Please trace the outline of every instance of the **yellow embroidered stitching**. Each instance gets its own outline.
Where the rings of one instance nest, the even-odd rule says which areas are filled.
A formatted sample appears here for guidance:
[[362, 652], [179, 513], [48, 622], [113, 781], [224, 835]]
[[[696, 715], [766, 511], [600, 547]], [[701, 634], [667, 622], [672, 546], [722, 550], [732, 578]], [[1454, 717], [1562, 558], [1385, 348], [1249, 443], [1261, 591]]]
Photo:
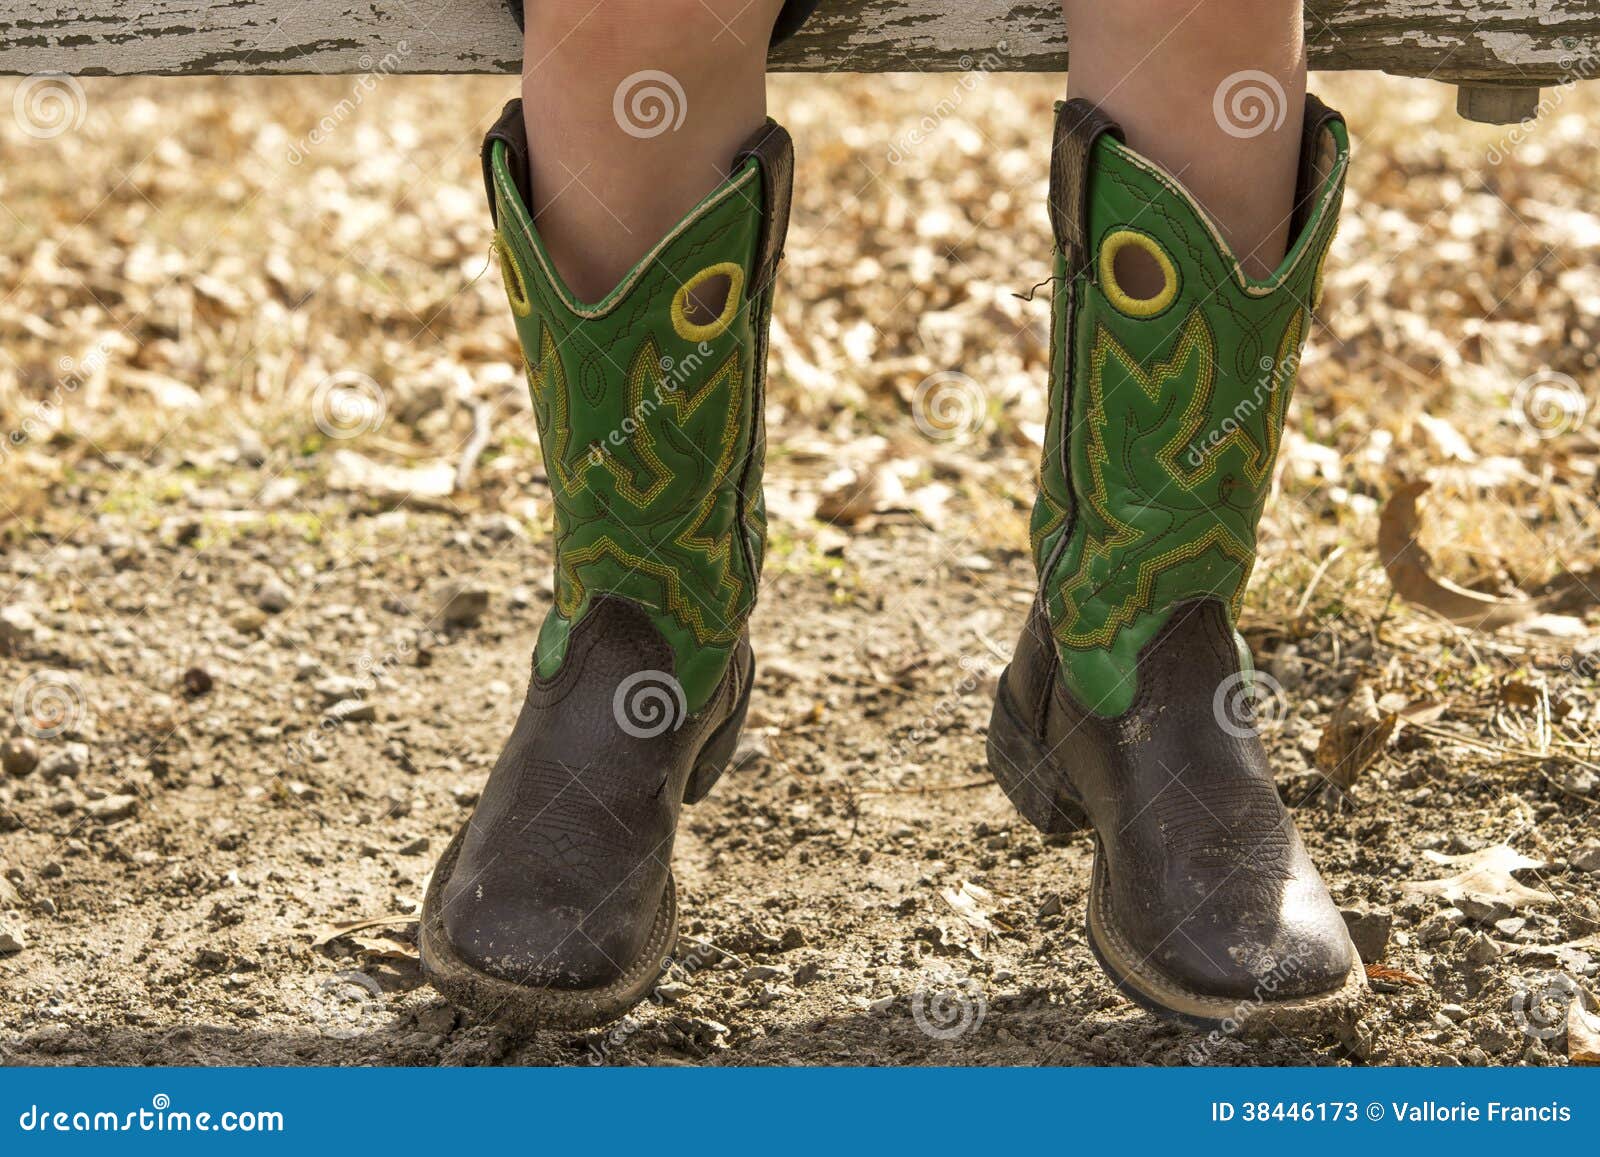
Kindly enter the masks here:
[[[695, 342], [709, 341], [721, 335], [735, 319], [742, 298], [745, 274], [741, 265], [731, 262], [722, 262], [702, 270], [683, 284], [673, 296], [670, 307], [671, 320], [676, 333], [686, 341]], [[687, 313], [689, 299], [695, 288], [719, 276], [726, 276], [729, 280], [728, 290], [720, 315], [710, 323], [698, 324], [690, 320]]]
[[[1144, 233], [1129, 229], [1118, 229], [1106, 237], [1101, 247], [1098, 260], [1101, 289], [1114, 307], [1126, 315], [1137, 318], [1152, 318], [1171, 305], [1179, 290], [1179, 277], [1172, 260], [1158, 243]], [[1143, 250], [1158, 264], [1163, 276], [1163, 286], [1160, 292], [1149, 298], [1134, 298], [1123, 289], [1115, 271], [1116, 258], [1123, 250], [1131, 247]]]
[[[729, 592], [721, 605], [706, 607], [721, 625], [711, 626], [673, 569], [624, 549], [608, 534], [579, 550], [558, 550], [557, 612], [574, 619], [588, 594], [579, 569], [604, 557], [659, 581], [666, 593], [666, 611], [690, 629], [701, 644], [733, 642], [739, 631], [728, 624], [737, 614], [744, 587], [731, 565], [731, 533], [707, 537], [699, 531], [714, 514], [736, 452], [742, 390], [739, 351], [735, 348], [721, 366], [693, 391], [661, 389], [660, 354], [652, 338], [646, 337], [633, 359], [629, 375], [629, 413], [642, 413], [647, 384], [654, 384], [659, 406], [671, 410], [680, 423], [692, 415], [722, 382], [729, 385], [729, 399], [712, 480], [688, 525], [673, 542], [719, 565], [718, 588]], [[550, 408], [551, 449], [545, 465], [559, 494], [566, 500], [588, 489], [589, 471], [602, 468], [614, 479], [620, 497], [641, 510], [653, 504], [674, 478], [656, 452], [650, 428], [641, 422], [631, 441], [655, 477], [648, 485], [638, 485], [605, 447], [598, 445], [584, 452], [582, 464], [575, 468], [570, 461], [570, 426], [567, 378], [548, 325], [540, 324], [538, 367], [524, 358], [525, 374], [536, 402]]]

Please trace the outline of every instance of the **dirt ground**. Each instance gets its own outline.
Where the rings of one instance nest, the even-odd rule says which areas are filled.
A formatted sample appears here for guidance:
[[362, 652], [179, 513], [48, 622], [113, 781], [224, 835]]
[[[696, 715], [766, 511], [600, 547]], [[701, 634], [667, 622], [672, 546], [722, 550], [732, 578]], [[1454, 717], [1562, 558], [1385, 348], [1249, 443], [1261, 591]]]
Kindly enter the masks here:
[[[1582, 578], [1596, 561], [1597, 321], [1600, 311], [1600, 97], [1566, 92], [1532, 130], [1463, 126], [1441, 87], [1349, 76], [1318, 85], [1357, 127], [1356, 174], [1243, 626], [1275, 691], [1263, 718], [1283, 793], [1373, 969], [1373, 997], [1358, 1023], [1291, 1035], [1259, 1023], [1214, 1039], [1155, 1019], [1120, 998], [1094, 965], [1082, 928], [1090, 839], [1045, 840], [1020, 820], [982, 766], [990, 697], [1034, 589], [1024, 543], [1044, 402], [1047, 261], [1048, 114], [1061, 78], [945, 77], [781, 79], [772, 108], [799, 142], [798, 206], [774, 337], [769, 492], [774, 542], [754, 623], [759, 678], [737, 767], [685, 819], [675, 858], [684, 918], [683, 962], [646, 1006], [610, 1029], [517, 1039], [457, 1014], [420, 983], [415, 916], [434, 859], [466, 816], [517, 711], [551, 579], [545, 484], [475, 179], [475, 145], [507, 83], [383, 78], [354, 101], [350, 78], [289, 82], [85, 82], [60, 133], [0, 125], [0, 411], [8, 437], [0, 489], [0, 684], [16, 721], [0, 780], [0, 1057], [17, 1064], [1565, 1064], [1580, 1051], [1564, 1002], [1597, 982], [1600, 858], [1596, 612]], [[1549, 612], [1492, 633], [1458, 628], [1394, 596], [1376, 547], [1383, 506], [1406, 478], [1433, 483], [1424, 538], [1438, 572], [1496, 598], [1538, 593]], [[1346, 792], [1329, 791], [1316, 753], [1344, 717], [1384, 719], [1387, 740]], [[1528, 864], [1446, 896], [1410, 887], [1462, 870], [1435, 859], [1504, 847]], [[958, 421], [929, 421], [919, 384], [954, 372]]]

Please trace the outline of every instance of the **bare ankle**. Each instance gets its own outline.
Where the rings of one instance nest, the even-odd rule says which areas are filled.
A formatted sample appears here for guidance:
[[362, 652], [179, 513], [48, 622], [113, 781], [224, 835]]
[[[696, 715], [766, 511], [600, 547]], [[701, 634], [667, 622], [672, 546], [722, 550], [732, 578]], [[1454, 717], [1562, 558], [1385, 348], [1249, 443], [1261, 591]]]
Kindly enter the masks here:
[[767, 41], [782, 0], [610, 0], [598, 7], [589, 0], [556, 0], [529, 8], [523, 93], [531, 163], [532, 210], [552, 259], [574, 295], [590, 303], [604, 297], [659, 238], [723, 178], [737, 149], [760, 125], [765, 114], [764, 85]]

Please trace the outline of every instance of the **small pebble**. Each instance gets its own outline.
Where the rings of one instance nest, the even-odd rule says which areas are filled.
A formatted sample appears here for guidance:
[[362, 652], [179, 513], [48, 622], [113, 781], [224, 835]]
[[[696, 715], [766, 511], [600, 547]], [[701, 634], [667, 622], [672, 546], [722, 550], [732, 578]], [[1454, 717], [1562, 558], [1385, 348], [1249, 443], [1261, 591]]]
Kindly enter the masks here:
[[442, 627], [470, 627], [476, 625], [488, 608], [491, 594], [486, 587], [470, 583], [461, 583], [448, 588], [440, 600], [431, 625], [436, 630]]
[[256, 605], [260, 610], [269, 614], [280, 614], [292, 604], [293, 595], [284, 583], [274, 578], [263, 583], [256, 593]]
[[87, 744], [74, 741], [44, 755], [39, 764], [39, 773], [46, 779], [53, 780], [65, 777], [70, 778], [79, 778], [87, 768], [89, 759], [89, 749]]
[[326, 711], [327, 718], [337, 723], [354, 722], [370, 722], [376, 719], [376, 708], [372, 702], [360, 699], [348, 699], [337, 702]]
[[1390, 912], [1382, 909], [1371, 909], [1364, 906], [1356, 906], [1341, 912], [1353, 943], [1362, 962], [1375, 963], [1382, 959], [1387, 949], [1392, 929], [1393, 918]]
[[109, 796], [103, 799], [91, 801], [83, 807], [85, 814], [91, 818], [104, 823], [116, 822], [132, 816], [138, 808], [139, 800], [137, 796], [126, 794]]
[[1474, 966], [1484, 966], [1496, 960], [1500, 954], [1500, 950], [1488, 936], [1480, 932], [1473, 934], [1467, 944], [1464, 955], [1467, 962]]
[[18, 736], [7, 740], [0, 747], [0, 764], [6, 774], [16, 777], [21, 777], [31, 774], [39, 764], [40, 759], [38, 747], [34, 740], [26, 736]]

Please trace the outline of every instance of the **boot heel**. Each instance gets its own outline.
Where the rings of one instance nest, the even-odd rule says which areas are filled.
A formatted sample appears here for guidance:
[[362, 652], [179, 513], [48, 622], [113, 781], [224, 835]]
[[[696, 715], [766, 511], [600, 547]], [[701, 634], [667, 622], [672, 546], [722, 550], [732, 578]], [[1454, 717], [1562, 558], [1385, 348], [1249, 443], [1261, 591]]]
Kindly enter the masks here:
[[685, 804], [697, 804], [707, 796], [726, 769], [726, 763], [704, 762], [697, 765], [691, 773], [685, 788], [684, 799]]
[[752, 660], [744, 688], [735, 710], [715, 731], [702, 749], [686, 782], [683, 799], [686, 804], [696, 804], [706, 797], [728, 766], [736, 750], [748, 709], [750, 695], [756, 669]]
[[1000, 786], [1026, 820], [1047, 835], [1070, 834], [1091, 829], [1092, 825], [1065, 776], [1039, 741], [1022, 722], [1011, 701], [1006, 677], [1002, 675], [988, 730], [987, 747], [988, 767]]

